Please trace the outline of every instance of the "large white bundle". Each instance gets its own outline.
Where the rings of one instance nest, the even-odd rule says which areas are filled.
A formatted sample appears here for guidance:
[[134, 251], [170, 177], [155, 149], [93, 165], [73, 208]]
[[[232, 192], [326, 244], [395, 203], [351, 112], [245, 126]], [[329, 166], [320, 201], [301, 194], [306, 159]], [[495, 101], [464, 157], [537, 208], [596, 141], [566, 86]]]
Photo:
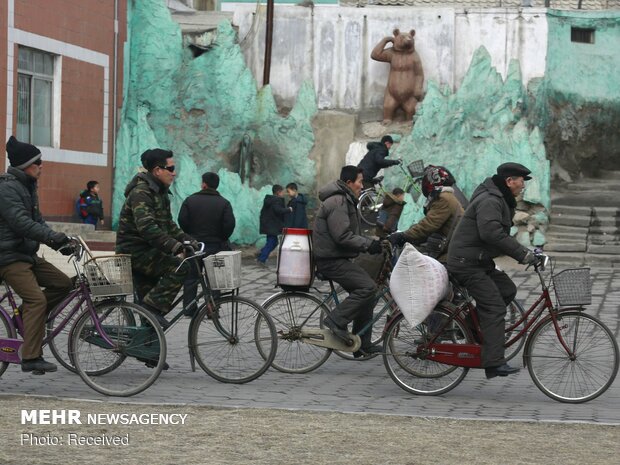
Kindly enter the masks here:
[[395, 301], [398, 305], [405, 318], [412, 327], [422, 322], [432, 311], [435, 307], [449, 292], [449, 283], [447, 271], [441, 263], [430, 257], [422, 254], [411, 245], [407, 243], [400, 256], [397, 263], [392, 272], [390, 279], [390, 291]]

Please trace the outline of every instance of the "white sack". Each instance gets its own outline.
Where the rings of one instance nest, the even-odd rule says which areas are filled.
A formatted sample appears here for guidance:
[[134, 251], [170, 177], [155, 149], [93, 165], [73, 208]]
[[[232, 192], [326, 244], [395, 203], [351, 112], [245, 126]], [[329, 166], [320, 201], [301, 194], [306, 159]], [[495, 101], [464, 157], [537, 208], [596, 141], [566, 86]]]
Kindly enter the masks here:
[[447, 271], [443, 265], [436, 260], [417, 251], [411, 244], [407, 242], [390, 277], [390, 289], [392, 296], [409, 324], [413, 327], [421, 323], [432, 311], [435, 307], [449, 293], [449, 283]]

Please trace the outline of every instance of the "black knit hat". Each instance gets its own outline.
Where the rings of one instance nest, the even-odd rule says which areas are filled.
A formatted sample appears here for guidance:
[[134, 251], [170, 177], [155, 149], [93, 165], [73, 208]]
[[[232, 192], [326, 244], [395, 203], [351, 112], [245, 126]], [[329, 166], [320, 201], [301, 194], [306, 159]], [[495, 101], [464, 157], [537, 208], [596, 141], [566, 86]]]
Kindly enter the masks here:
[[6, 149], [11, 166], [18, 169], [23, 170], [41, 158], [41, 152], [36, 146], [26, 143], [20, 142], [13, 136], [11, 136], [6, 145]]

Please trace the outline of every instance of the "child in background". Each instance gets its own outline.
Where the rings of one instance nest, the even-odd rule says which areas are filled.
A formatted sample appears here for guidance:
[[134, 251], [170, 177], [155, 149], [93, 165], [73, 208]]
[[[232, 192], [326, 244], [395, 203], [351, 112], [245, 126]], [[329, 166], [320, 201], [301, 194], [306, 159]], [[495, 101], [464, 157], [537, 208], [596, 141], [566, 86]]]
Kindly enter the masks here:
[[306, 207], [307, 201], [304, 195], [298, 192], [298, 187], [296, 183], [291, 182], [286, 186], [286, 190], [289, 197], [288, 207], [291, 208], [291, 214], [287, 216], [286, 227], [297, 228], [301, 228], [308, 229], [308, 222], [306, 212]]
[[398, 230], [398, 222], [406, 202], [404, 201], [405, 193], [403, 189], [399, 188], [395, 188], [391, 193], [387, 193], [383, 201], [383, 204], [379, 211], [376, 226], [376, 235], [383, 239], [388, 235]]
[[280, 185], [275, 184], [272, 188], [272, 195], [265, 195], [264, 202], [260, 214], [260, 233], [266, 235], [266, 243], [259, 253], [257, 259], [257, 263], [266, 268], [266, 262], [270, 254], [278, 246], [278, 237], [282, 232], [285, 222], [286, 215], [292, 212], [292, 208], [285, 207], [284, 198], [284, 188]]
[[102, 226], [104, 222], [104, 218], [102, 202], [99, 197], [99, 182], [92, 180], [87, 183], [85, 190], [80, 193], [79, 204], [79, 211], [81, 220], [86, 224], [91, 224], [96, 226], [99, 221]]

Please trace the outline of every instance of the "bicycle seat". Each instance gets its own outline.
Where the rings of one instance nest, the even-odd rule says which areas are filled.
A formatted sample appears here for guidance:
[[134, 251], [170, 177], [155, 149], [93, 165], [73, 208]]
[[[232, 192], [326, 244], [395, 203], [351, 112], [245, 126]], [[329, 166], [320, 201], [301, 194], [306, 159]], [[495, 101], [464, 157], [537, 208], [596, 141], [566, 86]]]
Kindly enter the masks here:
[[372, 182], [373, 186], [374, 185], [378, 184], [382, 182], [384, 178], [384, 176], [378, 176], [380, 177], [373, 178], [371, 182]]

